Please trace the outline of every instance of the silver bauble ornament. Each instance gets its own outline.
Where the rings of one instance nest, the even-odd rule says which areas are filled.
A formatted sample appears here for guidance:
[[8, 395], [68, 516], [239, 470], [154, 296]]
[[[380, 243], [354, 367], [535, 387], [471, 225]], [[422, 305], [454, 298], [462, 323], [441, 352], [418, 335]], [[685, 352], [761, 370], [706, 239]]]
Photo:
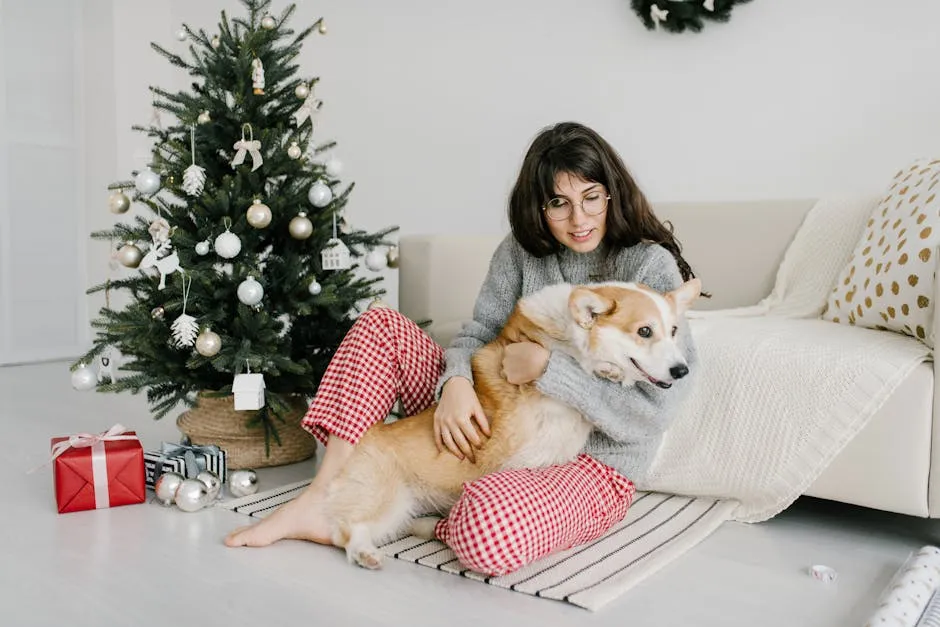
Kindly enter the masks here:
[[221, 42], [219, 36], [215, 36], [211, 39], [210, 44], [212, 48], [218, 50], [221, 44]]
[[156, 498], [165, 506], [169, 506], [174, 504], [176, 495], [179, 487], [184, 480], [183, 476], [175, 472], [165, 472], [159, 476], [154, 486]]
[[237, 294], [240, 301], [246, 305], [253, 306], [257, 304], [262, 300], [264, 293], [263, 286], [250, 275], [245, 280], [240, 283], [237, 289]]
[[311, 204], [320, 208], [327, 206], [333, 198], [332, 189], [321, 181], [318, 181], [312, 185], [308, 191], [308, 199]]
[[289, 232], [292, 237], [299, 240], [304, 240], [310, 237], [313, 232], [313, 223], [307, 218], [305, 213], [301, 212], [290, 221], [289, 226]]
[[198, 255], [203, 256], [209, 253], [210, 249], [210, 244], [208, 240], [204, 240], [196, 244], [195, 251]]
[[217, 254], [221, 257], [228, 259], [233, 258], [238, 255], [241, 249], [241, 242], [237, 235], [227, 230], [215, 238], [214, 247]]
[[230, 494], [234, 497], [241, 497], [251, 495], [256, 493], [258, 489], [258, 480], [256, 472], [250, 469], [238, 470], [230, 472], [228, 478], [228, 487]]
[[276, 22], [273, 17], [269, 15], [265, 15], [261, 20], [261, 26], [266, 30], [273, 30], [276, 26]]
[[204, 124], [208, 123], [212, 120], [208, 111], [202, 111], [197, 117], [197, 122], [200, 124]]
[[366, 255], [365, 262], [365, 266], [372, 271], [379, 271], [383, 269], [387, 266], [387, 254], [378, 249], [374, 249]]
[[165, 316], [165, 309], [161, 306], [156, 306], [151, 311], [151, 315], [152, 319], [157, 320], [163, 320]]
[[119, 262], [126, 267], [131, 268], [137, 268], [142, 260], [143, 254], [141, 250], [136, 245], [128, 243], [124, 245], [118, 250], [117, 257]]
[[221, 480], [217, 474], [208, 470], [204, 470], [197, 474], [196, 479], [205, 484], [208, 492], [208, 501], [211, 502], [215, 501], [218, 497], [220, 493], [222, 484]]
[[298, 98], [302, 100], [306, 99], [309, 94], [309, 89], [306, 83], [300, 83], [295, 89], [295, 94]]
[[208, 503], [208, 489], [204, 483], [195, 479], [184, 479], [180, 484], [175, 495], [174, 501], [179, 508], [186, 512], [194, 512], [204, 508]]
[[204, 357], [211, 357], [217, 354], [221, 348], [221, 339], [219, 335], [207, 328], [197, 337], [195, 345], [197, 352]]
[[247, 221], [252, 227], [260, 229], [269, 225], [272, 219], [272, 214], [270, 208], [259, 199], [255, 199], [252, 205], [247, 209], [246, 216]]
[[325, 167], [327, 174], [333, 177], [337, 177], [342, 171], [342, 162], [338, 158], [334, 157], [330, 157], [328, 161], [326, 162]]
[[158, 191], [160, 187], [160, 176], [148, 168], [139, 172], [135, 179], [135, 188], [142, 194], [149, 195]]
[[398, 268], [399, 264], [399, 250], [397, 246], [393, 246], [388, 249], [387, 254], [387, 261], [388, 267], [393, 268]]
[[80, 391], [87, 391], [96, 387], [97, 383], [97, 376], [91, 368], [82, 363], [71, 375], [71, 383], [74, 389]]
[[287, 151], [288, 156], [292, 159], [299, 159], [302, 155], [302, 150], [299, 146], [297, 142], [292, 142]]
[[121, 191], [117, 190], [110, 194], [109, 199], [109, 208], [112, 213], [117, 214], [123, 214], [127, 212], [131, 205], [130, 199]]
[[310, 294], [315, 296], [319, 295], [322, 291], [322, 287], [315, 278], [310, 281], [308, 286], [308, 290]]

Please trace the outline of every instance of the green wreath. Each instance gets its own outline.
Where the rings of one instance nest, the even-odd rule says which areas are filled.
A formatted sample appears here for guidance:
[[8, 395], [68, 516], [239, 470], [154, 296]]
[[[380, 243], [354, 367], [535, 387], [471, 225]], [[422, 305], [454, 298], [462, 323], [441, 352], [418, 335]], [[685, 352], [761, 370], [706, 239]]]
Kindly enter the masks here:
[[749, 0], [631, 0], [632, 7], [644, 24], [647, 29], [652, 30], [661, 27], [670, 32], [680, 33], [688, 29], [698, 33], [703, 27], [705, 19], [720, 22], [727, 22], [730, 18], [731, 11], [735, 5], [750, 2]]

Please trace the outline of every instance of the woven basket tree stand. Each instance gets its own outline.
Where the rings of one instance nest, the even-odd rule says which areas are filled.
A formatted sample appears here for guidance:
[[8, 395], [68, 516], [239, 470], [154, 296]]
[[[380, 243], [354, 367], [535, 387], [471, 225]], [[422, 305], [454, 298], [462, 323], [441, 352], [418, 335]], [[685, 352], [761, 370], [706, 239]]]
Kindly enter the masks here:
[[240, 469], [278, 466], [298, 462], [312, 457], [316, 454], [317, 440], [299, 425], [307, 409], [307, 402], [301, 397], [293, 397], [289, 400], [290, 410], [282, 422], [275, 419], [274, 426], [280, 439], [280, 444], [271, 436], [269, 455], [266, 451], [264, 429], [259, 425], [249, 427], [245, 425], [255, 412], [234, 410], [232, 397], [210, 397], [200, 393], [195, 407], [181, 414], [177, 420], [178, 429], [190, 439], [193, 445], [216, 445], [225, 450], [228, 469]]

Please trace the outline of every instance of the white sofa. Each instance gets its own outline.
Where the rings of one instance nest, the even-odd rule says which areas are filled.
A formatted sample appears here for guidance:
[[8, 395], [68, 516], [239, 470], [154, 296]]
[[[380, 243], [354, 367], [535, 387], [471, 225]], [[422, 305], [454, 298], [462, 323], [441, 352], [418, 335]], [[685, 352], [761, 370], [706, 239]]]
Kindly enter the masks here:
[[[937, 392], [933, 362], [919, 365], [805, 493], [809, 495], [899, 513], [932, 518], [940, 517], [940, 436]], [[658, 203], [654, 209], [662, 219], [672, 221], [685, 256], [713, 298], [699, 300], [699, 308], [718, 309], [755, 304], [771, 291], [782, 256], [814, 201], [810, 199], [771, 201], [715, 203]], [[430, 319], [429, 334], [445, 346], [471, 313], [475, 297], [488, 266], [492, 254], [503, 235], [413, 235], [400, 238], [399, 310], [415, 320]]]

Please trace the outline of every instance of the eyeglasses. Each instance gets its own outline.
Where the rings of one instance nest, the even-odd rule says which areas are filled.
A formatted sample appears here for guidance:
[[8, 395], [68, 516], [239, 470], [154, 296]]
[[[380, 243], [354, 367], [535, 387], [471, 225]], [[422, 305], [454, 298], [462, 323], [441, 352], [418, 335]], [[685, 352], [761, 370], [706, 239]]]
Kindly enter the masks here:
[[574, 209], [574, 205], [578, 204], [586, 215], [593, 216], [603, 213], [606, 209], [610, 196], [594, 191], [585, 196], [580, 203], [575, 203], [564, 197], [555, 197], [548, 201], [542, 208], [547, 218], [554, 221], [559, 221], [568, 219], [572, 214]]

